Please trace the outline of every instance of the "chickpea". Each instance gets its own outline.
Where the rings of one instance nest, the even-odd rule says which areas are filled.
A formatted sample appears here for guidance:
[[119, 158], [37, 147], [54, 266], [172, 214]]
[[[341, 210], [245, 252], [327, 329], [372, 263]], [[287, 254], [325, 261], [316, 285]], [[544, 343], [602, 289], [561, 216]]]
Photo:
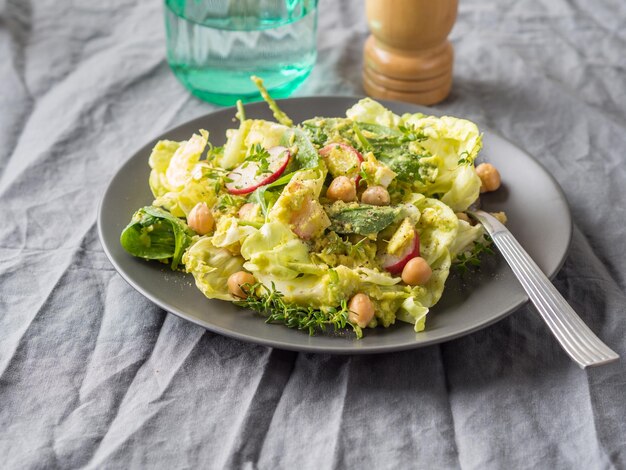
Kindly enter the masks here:
[[233, 297], [244, 299], [249, 295], [242, 289], [242, 286], [248, 284], [251, 286], [255, 284], [256, 280], [254, 276], [248, 272], [242, 271], [231, 274], [227, 280], [227, 284], [229, 292]]
[[354, 181], [345, 176], [339, 176], [334, 178], [329, 187], [326, 193], [327, 197], [332, 200], [340, 200], [346, 202], [350, 202], [356, 200], [356, 187]]
[[361, 293], [356, 293], [351, 299], [348, 305], [349, 311], [348, 320], [362, 328], [366, 327], [370, 322], [374, 316], [375, 310], [374, 305], [368, 295]]
[[462, 220], [466, 222], [471, 223], [471, 222], [470, 218], [466, 214], [462, 212], [459, 212], [455, 214], [459, 220]]
[[390, 204], [390, 196], [388, 191], [384, 187], [380, 186], [369, 186], [363, 193], [361, 197], [361, 202], [365, 204], [369, 204], [379, 206], [384, 206]]
[[187, 217], [187, 223], [190, 228], [200, 235], [204, 235], [213, 230], [214, 224], [214, 219], [206, 203], [202, 202], [195, 205], [193, 209], [189, 213]]
[[244, 221], [250, 221], [256, 218], [258, 208], [258, 204], [252, 203], [246, 203], [241, 206], [238, 212], [239, 218]]
[[481, 184], [480, 193], [489, 192], [497, 190], [501, 184], [501, 179], [500, 175], [498, 171], [492, 164], [486, 163], [480, 163], [476, 168], [476, 172], [481, 180]]
[[407, 285], [411, 285], [413, 286], [426, 284], [432, 275], [432, 270], [424, 258], [420, 257], [415, 257], [408, 261], [403, 270], [401, 275], [402, 279]]

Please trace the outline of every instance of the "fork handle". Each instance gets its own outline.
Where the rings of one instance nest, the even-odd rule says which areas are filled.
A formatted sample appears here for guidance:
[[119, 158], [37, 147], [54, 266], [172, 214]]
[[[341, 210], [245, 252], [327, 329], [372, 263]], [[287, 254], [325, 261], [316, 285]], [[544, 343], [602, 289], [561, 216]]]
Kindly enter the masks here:
[[567, 354], [582, 368], [604, 364], [617, 360], [620, 356], [603, 343], [587, 326], [576, 313], [510, 232], [492, 216], [482, 212], [474, 214], [483, 224], [490, 234], [492, 239], [509, 265], [537, 310]]

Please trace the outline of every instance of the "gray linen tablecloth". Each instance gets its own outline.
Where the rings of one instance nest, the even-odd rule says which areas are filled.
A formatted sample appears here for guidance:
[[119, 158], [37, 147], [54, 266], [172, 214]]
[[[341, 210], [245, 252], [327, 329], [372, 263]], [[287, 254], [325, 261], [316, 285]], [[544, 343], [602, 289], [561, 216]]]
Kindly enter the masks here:
[[[565, 356], [529, 306], [484, 331], [444, 344], [402, 353], [365, 357], [338, 357], [287, 352], [238, 342], [209, 332], [161, 311], [127, 285], [108, 263], [96, 235], [96, 207], [111, 176], [133, 150], [170, 127], [216, 109], [190, 96], [169, 71], [164, 55], [164, 33], [161, 1], [107, 1], [1, 0], [0, 15], [0, 468], [154, 467], [159, 468], [478, 468], [626, 469], [626, 240], [626, 4], [622, 1], [501, 1], [461, 0], [458, 22], [451, 36], [456, 50], [453, 92], [439, 110], [479, 120], [536, 156], [560, 182], [570, 203], [575, 223], [571, 252], [555, 284], [593, 330], [625, 358], [619, 363], [583, 372]], [[363, 1], [320, 1], [319, 58], [315, 70], [296, 95], [361, 94], [361, 52], [367, 33]]]

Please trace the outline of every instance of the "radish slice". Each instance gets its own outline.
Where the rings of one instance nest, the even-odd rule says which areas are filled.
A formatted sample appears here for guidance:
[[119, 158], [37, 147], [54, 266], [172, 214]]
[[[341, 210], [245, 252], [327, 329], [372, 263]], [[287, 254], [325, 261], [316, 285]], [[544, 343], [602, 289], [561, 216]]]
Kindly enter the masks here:
[[381, 255], [380, 260], [382, 267], [390, 273], [395, 275], [401, 273], [404, 267], [412, 258], [420, 256], [420, 245], [418, 232], [416, 231], [413, 239], [413, 243], [406, 247], [404, 251], [399, 256], [387, 254]]
[[229, 173], [228, 177], [230, 181], [225, 185], [230, 194], [239, 195], [250, 193], [259, 187], [272, 183], [280, 177], [285, 170], [291, 158], [291, 154], [287, 148], [282, 146], [276, 146], [267, 150], [269, 156], [267, 160], [268, 165], [267, 170], [262, 172], [260, 169], [260, 162], [256, 161], [245, 161]]
[[332, 143], [323, 147], [319, 152], [326, 164], [332, 177], [342, 176], [346, 176], [354, 179], [356, 185], [358, 185], [360, 178], [360, 167], [364, 159], [361, 153], [351, 146], [343, 143]]

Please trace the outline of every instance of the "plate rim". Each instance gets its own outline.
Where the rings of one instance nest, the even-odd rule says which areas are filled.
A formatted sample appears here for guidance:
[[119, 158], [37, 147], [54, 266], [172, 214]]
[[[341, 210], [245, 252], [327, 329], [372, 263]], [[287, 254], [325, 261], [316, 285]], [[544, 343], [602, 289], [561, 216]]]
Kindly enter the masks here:
[[[237, 111], [235, 106], [221, 107], [190, 119], [178, 125], [166, 129], [131, 152], [129, 157], [119, 164], [109, 179], [101, 196], [97, 210], [97, 231], [99, 241], [107, 258], [124, 281], [140, 294], [165, 311], [185, 320], [202, 327], [209, 331], [245, 342], [285, 350], [308, 353], [346, 355], [359, 355], [380, 354], [415, 349], [451, 341], [481, 330], [502, 320], [521, 308], [529, 302], [528, 296], [524, 293], [521, 299], [495, 316], [484, 320], [471, 327], [443, 337], [428, 339], [423, 341], [373, 346], [369, 346], [365, 349], [328, 346], [324, 347], [306, 344], [294, 345], [289, 343], [279, 344], [274, 340], [253, 336], [224, 328], [191, 316], [185, 312], [171, 306], [146, 291], [133, 280], [118, 263], [108, 248], [103, 230], [103, 213], [104, 203], [118, 174], [134, 160], [135, 156], [149, 150], [165, 134], [170, 134], [180, 131], [194, 121], [204, 119], [212, 115]], [[489, 127], [482, 125], [481, 120], [471, 120], [478, 125], [483, 134], [493, 135], [521, 151], [536, 164], [537, 164], [553, 185], [566, 207], [567, 229], [567, 238], [561, 258], [552, 271], [546, 274], [551, 281], [562, 268], [569, 254], [573, 237], [573, 221], [570, 204], [561, 186], [546, 166], [527, 151]], [[279, 103], [284, 102], [305, 101], [324, 99], [347, 99], [357, 101], [367, 97], [358, 95], [316, 95], [275, 100]], [[442, 116], [447, 114], [439, 109], [393, 100], [375, 100], [383, 104], [409, 106], [428, 111], [433, 115]], [[262, 100], [245, 105], [263, 105]], [[300, 330], [304, 338], [309, 338], [306, 332]], [[259, 321], [264, 323], [264, 318], [257, 315]], [[282, 325], [273, 325], [278, 328], [287, 328]]]

